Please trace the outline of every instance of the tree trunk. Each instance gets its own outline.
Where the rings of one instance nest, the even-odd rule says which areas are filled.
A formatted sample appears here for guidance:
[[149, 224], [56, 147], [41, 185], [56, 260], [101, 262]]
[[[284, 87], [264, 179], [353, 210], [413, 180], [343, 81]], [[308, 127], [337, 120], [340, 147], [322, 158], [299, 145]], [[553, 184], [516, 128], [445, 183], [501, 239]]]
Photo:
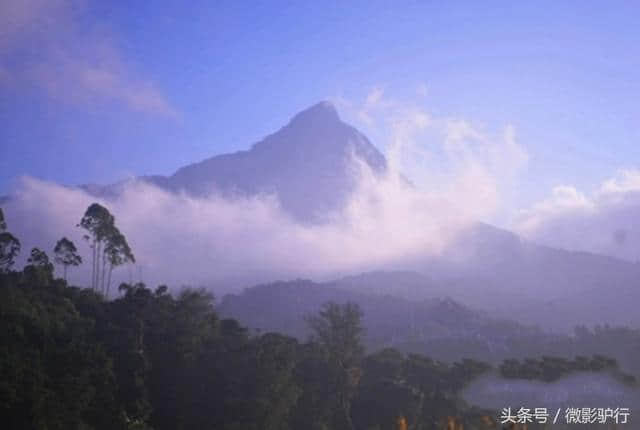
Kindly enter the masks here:
[[94, 235], [92, 250], [92, 276], [91, 287], [95, 292], [96, 286], [96, 281], [95, 283], [96, 275], [96, 266], [97, 246], [97, 242], [95, 237]]
[[103, 294], [107, 294], [105, 282], [106, 260], [106, 253], [107, 252], [103, 251], [102, 260], [102, 270], [101, 287]]
[[111, 281], [111, 277], [113, 269], [113, 264], [110, 264], [108, 276], [107, 287], [107, 299], [109, 295]]
[[100, 279], [101, 267], [100, 265], [102, 248], [102, 241], [98, 241], [97, 247], [96, 262], [96, 268], [97, 266], [96, 273], [96, 290], [101, 291], [99, 292], [103, 293], [100, 283]]

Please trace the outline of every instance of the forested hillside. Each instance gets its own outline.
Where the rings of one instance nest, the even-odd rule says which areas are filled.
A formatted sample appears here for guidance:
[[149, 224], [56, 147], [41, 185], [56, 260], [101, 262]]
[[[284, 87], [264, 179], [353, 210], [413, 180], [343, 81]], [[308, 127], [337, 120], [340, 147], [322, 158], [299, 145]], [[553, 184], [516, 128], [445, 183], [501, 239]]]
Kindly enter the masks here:
[[0, 400], [3, 406], [3, 429], [45, 428], [50, 429], [94, 428], [99, 429], [178, 429], [183, 428], [214, 429], [387, 428], [404, 419], [413, 428], [434, 428], [449, 415], [474, 420], [482, 414], [459, 403], [455, 393], [488, 366], [471, 360], [448, 365], [418, 355], [407, 357], [392, 349], [364, 356], [361, 341], [360, 312], [358, 306], [328, 304], [310, 322], [315, 339], [306, 343], [274, 332], [251, 337], [235, 320], [218, 318], [210, 295], [202, 291], [186, 290], [174, 298], [164, 286], [153, 290], [141, 285], [120, 285], [120, 298], [109, 302], [92, 290], [68, 286], [63, 279], [53, 279], [47, 269], [31, 265], [24, 270], [0, 275], [1, 375]]
[[[452, 419], [469, 429], [495, 428], [498, 411], [487, 411], [468, 406], [458, 395], [469, 382], [492, 369], [490, 365], [469, 359], [449, 364], [415, 354], [405, 355], [391, 348], [364, 355], [360, 309], [356, 304], [326, 304], [319, 313], [309, 319], [312, 337], [304, 343], [283, 334], [269, 333], [252, 336], [234, 319], [220, 319], [214, 307], [212, 297], [204, 291], [186, 290], [174, 297], [162, 286], [154, 290], [141, 285], [121, 284], [118, 299], [109, 302], [92, 290], [68, 286], [63, 279], [55, 279], [41, 267], [30, 265], [23, 271], [0, 274], [1, 374], [0, 397], [3, 407], [3, 429], [60, 429], [83, 428], [106, 429], [409, 429], [442, 429]], [[606, 371], [617, 368], [615, 361], [599, 357], [573, 360], [506, 361], [497, 369], [507, 378], [554, 380], [574, 371]]]
[[[218, 307], [223, 315], [234, 318], [254, 331], [278, 331], [304, 340], [310, 333], [305, 316], [318, 312], [324, 302], [331, 301], [341, 303], [354, 302], [359, 304], [364, 314], [363, 321], [366, 331], [363, 339], [366, 347], [372, 351], [392, 347], [404, 353], [426, 354], [435, 359], [451, 362], [470, 357], [497, 365], [505, 359], [524, 359], [540, 356], [553, 356], [571, 359], [577, 356], [608, 355], [616, 359], [623, 370], [640, 376], [640, 330], [621, 326], [596, 325], [592, 327], [576, 326], [571, 334], [554, 332], [508, 320], [492, 317], [490, 313], [476, 311], [450, 299], [412, 300], [368, 290], [364, 288], [344, 287], [345, 282], [317, 283], [305, 279], [287, 282], [278, 282], [247, 288], [242, 293], [225, 296]], [[370, 277], [365, 277], [357, 283], [361, 286]], [[381, 276], [377, 274], [373, 278], [379, 285]], [[389, 281], [393, 282], [394, 276], [389, 275]]]

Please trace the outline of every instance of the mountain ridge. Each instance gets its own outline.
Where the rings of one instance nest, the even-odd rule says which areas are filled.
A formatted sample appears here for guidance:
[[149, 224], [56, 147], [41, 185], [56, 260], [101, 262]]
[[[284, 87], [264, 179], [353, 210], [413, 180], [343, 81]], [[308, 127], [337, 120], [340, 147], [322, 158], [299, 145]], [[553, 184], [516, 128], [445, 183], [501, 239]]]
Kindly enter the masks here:
[[[386, 158], [360, 131], [341, 120], [335, 107], [330, 102], [322, 101], [294, 115], [288, 124], [254, 144], [249, 149], [216, 155], [180, 168], [170, 176], [155, 175], [136, 178], [174, 192], [185, 192], [193, 196], [204, 197], [215, 192], [225, 197], [275, 194], [284, 210], [301, 222], [320, 222], [343, 207], [356, 186], [357, 172], [353, 163], [354, 156], [361, 160], [377, 175], [383, 174], [387, 168]], [[84, 190], [98, 196], [117, 193], [118, 183], [106, 186], [92, 185], [81, 186]]]

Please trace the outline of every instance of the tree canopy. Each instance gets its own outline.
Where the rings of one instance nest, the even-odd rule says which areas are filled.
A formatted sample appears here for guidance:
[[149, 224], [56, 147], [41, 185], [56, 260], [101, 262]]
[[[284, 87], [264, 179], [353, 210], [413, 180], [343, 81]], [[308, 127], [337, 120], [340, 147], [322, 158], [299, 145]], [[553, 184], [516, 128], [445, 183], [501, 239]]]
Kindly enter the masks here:
[[93, 203], [86, 210], [78, 226], [86, 231], [84, 238], [89, 242], [92, 253], [92, 267], [91, 288], [108, 296], [110, 289], [112, 271], [119, 266], [128, 263], [135, 263], [135, 258], [126, 238], [116, 226], [114, 217], [107, 208], [97, 203]]
[[0, 274], [9, 271], [15, 263], [15, 259], [20, 252], [21, 248], [20, 241], [7, 230], [7, 225], [2, 207], [0, 210]]
[[78, 250], [73, 242], [65, 237], [62, 237], [56, 244], [54, 248], [54, 262], [63, 266], [64, 274], [64, 279], [67, 280], [67, 273], [68, 267], [75, 266], [79, 266], [82, 262], [82, 257], [78, 254]]

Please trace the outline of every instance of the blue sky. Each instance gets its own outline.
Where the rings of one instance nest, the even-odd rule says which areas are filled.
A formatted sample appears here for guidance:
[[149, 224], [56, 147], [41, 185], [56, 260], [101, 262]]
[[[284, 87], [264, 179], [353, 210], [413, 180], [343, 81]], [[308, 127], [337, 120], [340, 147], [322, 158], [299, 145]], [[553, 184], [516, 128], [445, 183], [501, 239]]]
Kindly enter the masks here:
[[[193, 1], [135, 2], [77, 2], [62, 0], [28, 0], [22, 6], [0, 5], [0, 99], [0, 194], [8, 192], [18, 176], [29, 175], [66, 184], [112, 182], [132, 174], [172, 174], [178, 167], [216, 154], [242, 149], [284, 125], [294, 113], [320, 100], [338, 98], [361, 100], [374, 88], [384, 88], [387, 95], [417, 103], [435, 115], [468, 119], [491, 130], [511, 124], [531, 158], [518, 178], [516, 205], [524, 207], [545, 197], [554, 186], [567, 183], [589, 191], [622, 168], [635, 169], [640, 162], [639, 107], [640, 30], [637, 24], [640, 8], [636, 2], [465, 2], [355, 2], [339, 7], [320, 2], [227, 2]], [[415, 93], [419, 84], [427, 87], [426, 97], [418, 98]]]

